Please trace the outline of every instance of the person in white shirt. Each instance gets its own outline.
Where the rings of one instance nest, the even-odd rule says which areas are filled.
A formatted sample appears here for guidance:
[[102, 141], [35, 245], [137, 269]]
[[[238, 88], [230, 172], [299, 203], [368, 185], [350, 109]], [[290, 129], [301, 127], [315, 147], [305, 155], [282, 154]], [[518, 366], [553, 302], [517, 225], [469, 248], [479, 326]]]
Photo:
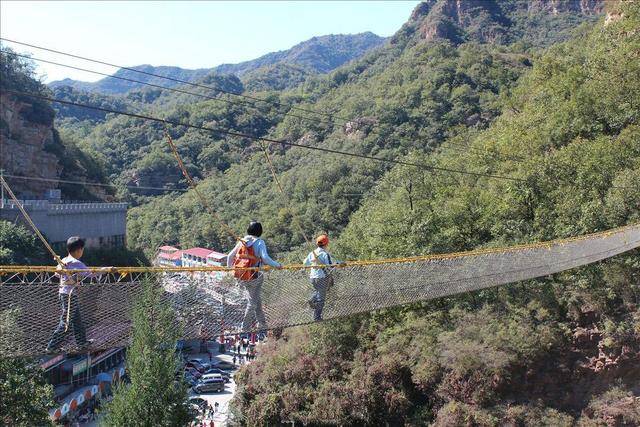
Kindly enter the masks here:
[[[310, 271], [310, 278], [314, 291], [309, 301], [309, 305], [314, 311], [314, 320], [318, 321], [322, 320], [322, 313], [325, 303], [327, 290], [333, 285], [332, 266], [343, 263], [336, 260], [332, 260], [331, 256], [328, 251], [329, 239], [326, 234], [321, 234], [316, 240], [317, 248], [308, 255], [304, 261], [304, 266], [315, 266]], [[321, 265], [324, 267], [319, 267]]]
[[[59, 291], [59, 301], [61, 308], [60, 320], [56, 329], [52, 335], [45, 351], [51, 353], [56, 351], [64, 339], [68, 326], [67, 321], [71, 324], [78, 349], [86, 348], [89, 344], [86, 338], [86, 334], [85, 327], [82, 320], [77, 292], [74, 292], [84, 279], [94, 277], [100, 276], [100, 273], [78, 272], [71, 274], [58, 274], [60, 278]], [[65, 269], [72, 270], [88, 270], [88, 267], [79, 259], [84, 255], [85, 240], [78, 236], [72, 236], [67, 241], [68, 256], [62, 259]], [[101, 272], [108, 272], [112, 270], [112, 267], [105, 267], [100, 269]], [[62, 265], [57, 268], [62, 269]]]

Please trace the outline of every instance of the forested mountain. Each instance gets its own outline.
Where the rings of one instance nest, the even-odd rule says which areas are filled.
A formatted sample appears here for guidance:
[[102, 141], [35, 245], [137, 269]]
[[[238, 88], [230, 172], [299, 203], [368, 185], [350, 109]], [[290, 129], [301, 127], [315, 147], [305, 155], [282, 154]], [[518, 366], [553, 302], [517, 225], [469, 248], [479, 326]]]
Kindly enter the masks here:
[[[428, 24], [442, 21], [438, 4], [432, 2], [415, 10], [411, 18], [387, 45], [327, 75], [306, 78], [303, 91], [266, 92], [259, 95], [282, 104], [293, 102], [300, 107], [353, 119], [347, 122], [338, 119], [328, 123], [325, 115], [309, 120], [278, 114], [280, 109], [263, 102], [255, 108], [213, 101], [206, 101], [182, 106], [166, 113], [169, 118], [187, 121], [192, 124], [217, 126], [255, 135], [266, 135], [291, 141], [394, 159], [412, 152], [430, 153], [449, 137], [467, 138], [488, 125], [500, 112], [500, 101], [535, 59], [537, 46], [531, 42], [506, 45], [476, 41], [472, 33], [463, 35], [467, 42], [452, 41], [440, 34], [426, 40], [422, 29]], [[386, 165], [294, 149], [285, 150], [274, 144], [270, 149], [291, 201], [292, 211], [282, 209], [283, 202], [276, 192], [259, 146], [248, 140], [177, 128], [171, 130], [182, 154], [214, 204], [236, 228], [241, 229], [249, 217], [264, 219], [275, 250], [288, 251], [302, 243], [302, 235], [290, 227], [292, 215], [301, 218], [303, 224], [337, 233], [348, 223], [352, 212], [387, 169]], [[180, 176], [168, 151], [159, 126], [124, 118], [118, 118], [96, 129], [91, 138], [92, 150], [128, 154], [114, 163], [118, 177], [134, 185], [139, 178], [153, 178], [154, 185], [174, 185]], [[229, 244], [227, 238], [200, 208], [191, 194], [178, 197], [160, 197], [132, 212], [130, 220], [131, 242], [142, 247], [155, 247], [164, 242], [180, 242], [191, 245], [208, 243], [224, 248]], [[529, 2], [500, 2], [500, 7], [510, 11], [510, 16], [532, 15], [531, 23], [504, 28], [503, 35], [507, 40], [515, 39], [524, 31], [530, 40], [537, 40], [540, 32], [552, 39], [562, 38], [568, 26], [581, 20], [592, 21], [594, 10], [586, 10], [584, 14], [573, 11], [529, 10]], [[465, 152], [464, 145], [455, 149]], [[487, 155], [497, 154], [489, 149]]]
[[[386, 40], [370, 32], [351, 35], [330, 35], [318, 37], [302, 42], [287, 50], [267, 54], [256, 59], [234, 64], [223, 64], [211, 69], [200, 69], [192, 70], [171, 66], [152, 66], [147, 64], [131, 67], [132, 69], [188, 82], [197, 82], [213, 72], [217, 74], [230, 74], [241, 76], [246, 73], [265, 67], [264, 74], [269, 74], [273, 68], [290, 68], [302, 70], [306, 74], [326, 73], [352, 60], [360, 57], [369, 50], [382, 44]], [[129, 70], [119, 69], [114, 76], [141, 81], [142, 83], [106, 78], [101, 79], [96, 82], [86, 82], [69, 79], [51, 82], [48, 86], [54, 89], [66, 86], [83, 91], [94, 92], [107, 95], [124, 94], [130, 91], [144, 88], [144, 82], [169, 87], [177, 87], [180, 83], [142, 74]], [[292, 81], [284, 86], [274, 88], [292, 87]]]
[[[540, 279], [288, 331], [235, 377], [240, 385], [234, 402], [236, 418], [246, 425], [272, 425], [286, 421], [310, 425], [559, 426], [607, 426], [640, 425], [640, 252], [636, 250], [607, 261]], [[447, 138], [438, 154], [413, 153], [410, 160], [429, 162], [436, 166], [517, 177], [521, 182], [424, 172], [410, 166], [396, 166], [379, 181], [341, 234], [335, 251], [351, 260], [448, 252], [572, 236], [638, 222], [640, 218], [640, 66], [636, 53], [640, 42], [640, 3], [625, 2], [593, 27], [583, 28], [572, 40], [554, 46], [533, 60], [533, 65], [499, 102], [499, 115], [485, 130], [460, 132]], [[464, 153], [454, 148], [458, 143], [468, 144]]]
[[[119, 77], [141, 81], [142, 83], [138, 83], [110, 78], [106, 77], [95, 82], [87, 82], [68, 79], [50, 82], [48, 86], [52, 88], [67, 86], [84, 91], [95, 92], [109, 95], [126, 93], [131, 90], [143, 88], [145, 83], [149, 83], [171, 87], [177, 86], [178, 83], [124, 69], [120, 69], [112, 75]], [[199, 79], [209, 73], [211, 69], [197, 69], [193, 70], [172, 66], [154, 66], [147, 64], [129, 67], [131, 69], [148, 73], [156, 74], [175, 79], [190, 81]]]
[[[268, 148], [289, 202], [277, 192], [259, 144], [251, 139], [177, 126], [168, 128], [190, 172], [215, 210], [240, 234], [250, 218], [262, 221], [271, 253], [278, 259], [299, 262], [307, 249], [293, 219], [299, 220], [308, 235], [328, 230], [339, 259], [366, 259], [449, 252], [574, 236], [640, 221], [640, 88], [638, 50], [640, 43], [640, 7], [637, 2], [607, 2], [588, 0], [479, 1], [432, 0], [421, 3], [388, 43], [322, 76], [298, 64], [277, 63], [235, 77], [211, 72], [200, 77], [205, 84], [269, 101], [260, 102], [213, 92], [214, 100], [206, 89], [180, 86], [194, 95], [143, 87], [115, 97], [101, 95], [84, 101], [136, 110], [179, 122], [436, 167], [447, 171], [390, 164], [270, 144]], [[288, 421], [311, 425], [640, 425], [640, 313], [640, 254], [635, 251], [608, 261], [542, 279], [288, 331], [237, 376], [239, 387], [234, 406], [238, 420], [248, 425], [275, 425]], [[130, 117], [91, 115], [59, 123], [63, 132], [86, 154], [100, 164], [111, 183], [187, 189], [163, 136], [164, 125]], [[224, 252], [235, 243], [201, 205], [192, 191], [167, 194], [122, 189], [116, 196], [132, 203], [128, 226], [128, 244], [151, 255], [160, 244], [211, 247]], [[68, 89], [56, 88], [56, 96], [88, 96]], [[519, 181], [476, 176], [452, 171], [513, 177]], [[322, 112], [317, 116], [292, 107]]]
[[369, 32], [359, 34], [337, 35], [330, 35], [315, 37], [300, 43], [287, 50], [270, 53], [256, 59], [235, 64], [225, 64], [215, 67], [216, 72], [224, 74], [233, 74], [241, 76], [248, 72], [264, 67], [269, 67], [279, 64], [298, 66], [311, 72], [318, 73], [327, 73], [352, 60], [360, 57], [368, 51], [383, 44], [386, 39]]
[[404, 26], [404, 31], [416, 31], [423, 40], [445, 38], [455, 43], [459, 43], [473, 40], [481, 43], [508, 44], [516, 42], [541, 46], [547, 46], [569, 37], [571, 29], [581, 22], [594, 20], [603, 10], [605, 2], [598, 0], [533, 0], [489, 1], [485, 0], [447, 1], [429, 0], [421, 3], [414, 11], [409, 22]]

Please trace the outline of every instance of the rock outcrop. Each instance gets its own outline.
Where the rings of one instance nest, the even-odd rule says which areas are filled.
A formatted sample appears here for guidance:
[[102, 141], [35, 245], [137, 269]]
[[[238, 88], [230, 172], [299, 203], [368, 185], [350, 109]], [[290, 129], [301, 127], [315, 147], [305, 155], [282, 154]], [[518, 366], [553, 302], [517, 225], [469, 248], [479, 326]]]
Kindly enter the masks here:
[[569, 12], [580, 13], [586, 15], [601, 14], [604, 10], [605, 2], [602, 0], [531, 0], [528, 5], [530, 12], [547, 12], [556, 15], [565, 12]]
[[436, 39], [445, 39], [455, 43], [471, 40], [483, 43], [507, 43], [511, 41], [513, 27], [521, 17], [527, 15], [547, 15], [551, 17], [565, 13], [583, 15], [598, 15], [604, 12], [605, 0], [534, 0], [517, 4], [492, 0], [429, 0], [421, 3], [415, 8], [407, 25], [413, 26], [420, 39], [428, 41]]
[[41, 181], [7, 178], [17, 196], [23, 198], [42, 198], [47, 190], [58, 188], [57, 180], [62, 172], [62, 168], [56, 155], [47, 150], [60, 143], [53, 127], [53, 110], [45, 105], [17, 99], [11, 95], [1, 94], [0, 99], [0, 168], [4, 169], [4, 174], [46, 179], [54, 181]]

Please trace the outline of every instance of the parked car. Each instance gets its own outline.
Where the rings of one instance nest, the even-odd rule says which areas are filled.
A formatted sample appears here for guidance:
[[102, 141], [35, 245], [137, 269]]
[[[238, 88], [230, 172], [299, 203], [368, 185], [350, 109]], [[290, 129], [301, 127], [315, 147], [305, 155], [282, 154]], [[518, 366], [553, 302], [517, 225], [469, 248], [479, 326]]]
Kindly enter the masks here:
[[203, 410], [207, 408], [208, 408], [208, 401], [197, 396], [192, 396], [190, 397], [189, 398], [189, 402], [190, 404], [194, 404], [201, 408]]
[[224, 380], [224, 378], [221, 374], [217, 373], [211, 373], [209, 374], [205, 374], [201, 379], [201, 381], [204, 381], [208, 379], [220, 379]]
[[192, 361], [188, 361], [185, 365], [186, 368], [192, 368], [202, 373], [203, 371], [204, 373], [205, 369], [199, 362]]
[[188, 411], [191, 417], [194, 419], [198, 417], [203, 413], [203, 409], [199, 406], [195, 404], [190, 403], [188, 406]]
[[208, 370], [213, 367], [215, 363], [209, 362], [200, 362], [201, 365], [205, 371]]
[[184, 372], [189, 374], [197, 379], [198, 379], [203, 375], [202, 372], [199, 371], [194, 368], [190, 367], [185, 367]]
[[205, 370], [211, 368], [215, 363], [208, 360], [208, 358], [189, 358], [186, 363], [192, 363], [197, 366], [198, 365], [202, 366]]
[[185, 382], [191, 386], [195, 385], [197, 383], [197, 379], [189, 373], [187, 372], [185, 372], [183, 377], [184, 377]]
[[[210, 377], [198, 382], [193, 388], [196, 393], [217, 392], [223, 392], [225, 387], [225, 383], [223, 378], [219, 375], [216, 377]], [[209, 374], [212, 375], [218, 375], [216, 374]]]
[[230, 374], [227, 372], [221, 369], [217, 368], [209, 368], [204, 374], [204, 375], [217, 373], [218, 374], [222, 375], [222, 376], [226, 383], [230, 382]]
[[219, 369], [228, 371], [229, 370], [233, 370], [237, 368], [233, 363], [225, 361], [221, 361], [213, 365], [213, 368], [217, 368]]

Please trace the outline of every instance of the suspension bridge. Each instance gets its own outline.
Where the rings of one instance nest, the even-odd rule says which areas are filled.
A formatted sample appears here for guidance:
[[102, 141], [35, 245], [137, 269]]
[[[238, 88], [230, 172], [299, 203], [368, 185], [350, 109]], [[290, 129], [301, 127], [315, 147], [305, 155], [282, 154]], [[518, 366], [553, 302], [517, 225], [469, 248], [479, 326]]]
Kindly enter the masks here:
[[[107, 271], [98, 268], [90, 269], [95, 275], [86, 278], [67, 268], [22, 208], [26, 221], [59, 266], [0, 266], [0, 312], [3, 322], [0, 340], [0, 354], [12, 356], [35, 356], [43, 353], [61, 315], [58, 296], [59, 274], [67, 274], [76, 276], [76, 300], [91, 344], [81, 350], [99, 350], [128, 344], [130, 340], [132, 307], [142, 290], [141, 282], [148, 280], [162, 287], [164, 296], [174, 311], [183, 339], [205, 339], [219, 335], [252, 332], [242, 327], [248, 299], [246, 289], [235, 281], [233, 269], [222, 267], [115, 267]], [[597, 262], [640, 247], [640, 223], [579, 237], [501, 248], [480, 249], [468, 252], [378, 260], [356, 260], [332, 267], [334, 283], [327, 293], [323, 319], [328, 320], [538, 278]], [[285, 206], [289, 203], [269, 153], [267, 144], [276, 144], [338, 155], [421, 168], [433, 173], [460, 174], [476, 178], [508, 180], [519, 185], [528, 185], [521, 178], [496, 174], [453, 169], [312, 146], [166, 120], [146, 115], [113, 110], [51, 98], [44, 95], [3, 89], [3, 93], [40, 99], [158, 122], [165, 126], [165, 137], [181, 171], [203, 206], [236, 241], [240, 239], [207, 201], [186, 169], [167, 128], [171, 125], [252, 139], [259, 142]], [[308, 282], [309, 266], [291, 265], [276, 270], [266, 267], [247, 269], [261, 271], [264, 276], [262, 297], [267, 329], [285, 328], [314, 322], [313, 312], [308, 304], [311, 287]], [[58, 351], [72, 353], [80, 350], [70, 333]], [[299, 228], [307, 244], [312, 246], [301, 223], [294, 217], [293, 225]], [[1, 183], [16, 204], [21, 205], [3, 177]]]
[[[636, 248], [640, 247], [640, 225], [632, 225], [609, 231], [567, 239], [503, 248], [494, 248], [468, 252], [384, 260], [354, 261], [334, 267], [335, 284], [328, 291], [324, 314], [325, 320], [473, 291], [549, 275], [596, 262]], [[244, 289], [235, 283], [232, 269], [220, 267], [193, 268], [121, 267], [93, 278], [85, 278], [77, 288], [79, 303], [88, 338], [92, 340], [91, 351], [129, 344], [132, 306], [141, 290], [141, 280], [153, 280], [164, 288], [164, 294], [174, 309], [184, 339], [204, 339], [227, 333], [242, 333], [242, 321], [247, 301]], [[42, 354], [59, 320], [58, 283], [55, 266], [0, 266], [0, 312], [12, 312], [15, 323], [3, 332], [4, 336], [0, 343], [0, 353], [21, 356]], [[263, 306], [267, 321], [267, 329], [284, 328], [313, 322], [313, 312], [307, 303], [311, 289], [308, 280], [308, 266], [291, 265], [279, 270], [264, 267]], [[72, 337], [68, 337], [60, 351], [73, 352], [77, 349]], [[100, 269], [91, 269], [100, 274]]]

